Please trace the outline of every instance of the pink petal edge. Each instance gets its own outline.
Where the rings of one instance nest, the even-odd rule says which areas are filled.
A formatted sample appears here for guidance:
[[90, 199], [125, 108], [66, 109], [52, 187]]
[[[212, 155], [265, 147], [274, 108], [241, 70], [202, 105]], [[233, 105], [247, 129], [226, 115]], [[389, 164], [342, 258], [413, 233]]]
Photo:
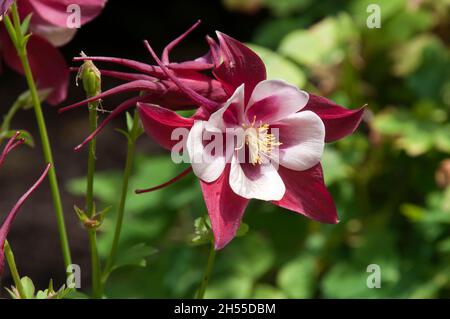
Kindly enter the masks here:
[[303, 215], [311, 219], [324, 223], [334, 224], [338, 223], [338, 219], [336, 207], [333, 200], [324, 183], [322, 167], [319, 163], [315, 166], [305, 171], [294, 171], [280, 166], [278, 171], [284, 182], [286, 187], [286, 192], [283, 198], [279, 201], [273, 201], [275, 205], [282, 207]]
[[303, 111], [309, 110], [312, 111], [318, 115], [324, 123], [326, 132], [325, 141], [327, 143], [336, 141], [345, 137], [353, 133], [358, 127], [363, 117], [365, 108], [364, 106], [358, 109], [351, 110], [343, 107], [326, 98], [311, 94], [310, 95], [309, 101]]
[[200, 183], [208, 213], [210, 218], [215, 240], [215, 249], [219, 250], [223, 248], [234, 238], [239, 227], [244, 213], [249, 201], [249, 200], [236, 195], [230, 188], [228, 180], [229, 178], [230, 164], [228, 164], [221, 176], [215, 181], [211, 183], [206, 183], [200, 180]]

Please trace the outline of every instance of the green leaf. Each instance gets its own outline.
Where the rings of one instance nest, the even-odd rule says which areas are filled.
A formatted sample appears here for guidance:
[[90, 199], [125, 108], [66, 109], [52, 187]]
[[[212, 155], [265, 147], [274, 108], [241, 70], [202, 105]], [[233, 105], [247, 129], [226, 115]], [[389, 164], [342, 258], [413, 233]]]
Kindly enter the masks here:
[[25, 48], [26, 48], [27, 45], [29, 40], [32, 35], [30, 34], [28, 34], [24, 36], [21, 41], [21, 46]]
[[9, 35], [11, 40], [16, 48], [18, 48], [18, 44], [17, 35], [13, 24], [9, 16], [10, 15], [3, 15], [2, 18], [4, 19], [4, 23]]
[[134, 124], [134, 120], [132, 115], [128, 112], [126, 112], [126, 120], [127, 128], [128, 132], [131, 132], [133, 128]]
[[[119, 189], [122, 178], [120, 172], [104, 172], [100, 173], [95, 173], [95, 183], [94, 188], [95, 196], [106, 202], [112, 203], [116, 203], [117, 199], [117, 189]], [[86, 178], [84, 177], [69, 180], [66, 186], [69, 192], [74, 195], [81, 196], [85, 196], [86, 186]]]
[[382, 289], [369, 289], [367, 286], [367, 276], [370, 274], [366, 272], [366, 268], [362, 266], [361, 269], [357, 269], [349, 264], [340, 262], [332, 267], [332, 268], [325, 276], [322, 282], [322, 290], [325, 298], [366, 298], [373, 297], [373, 294]]
[[282, 16], [291, 15], [294, 13], [299, 12], [309, 6], [312, 2], [312, 0], [263, 0], [262, 2], [277, 15]]
[[230, 276], [224, 277], [214, 281], [211, 281], [205, 294], [206, 299], [225, 299], [231, 298], [235, 299], [250, 298], [252, 291], [252, 286], [253, 282], [249, 277], [242, 275]]
[[286, 299], [288, 298], [284, 292], [277, 288], [267, 284], [258, 284], [254, 289], [253, 295], [252, 298], [257, 299]]
[[117, 128], [114, 130], [121, 134], [128, 139], [130, 139], [130, 137], [129, 132], [128, 132], [123, 129]]
[[31, 13], [26, 16], [26, 17], [22, 22], [21, 27], [21, 31], [23, 36], [26, 36], [27, 32], [28, 33], [30, 22], [32, 17], [32, 13]]
[[241, 223], [236, 233], [236, 237], [242, 237], [246, 235], [248, 233], [249, 229], [249, 225], [245, 223], [241, 222]]
[[406, 82], [409, 88], [413, 91], [415, 95], [423, 99], [434, 100], [439, 102], [443, 102], [450, 106], [448, 98], [448, 90], [446, 90], [450, 85], [450, 55], [448, 49], [444, 43], [440, 40], [435, 39], [435, 40], [428, 43], [422, 51], [420, 66], [407, 78]]
[[352, 171], [352, 169], [345, 161], [341, 154], [335, 149], [329, 146], [327, 146], [324, 153], [323, 152], [322, 162], [324, 173], [325, 181], [327, 185], [330, 185], [346, 178], [347, 178]]
[[409, 41], [394, 48], [392, 53], [392, 57], [394, 61], [393, 68], [393, 73], [397, 76], [405, 77], [416, 71], [422, 62], [423, 52], [427, 46], [434, 45], [432, 44], [438, 40], [432, 35], [430, 34], [424, 34], [413, 38]]
[[403, 204], [400, 209], [401, 211], [407, 218], [413, 222], [422, 221], [425, 217], [426, 210], [416, 205], [410, 204]]
[[301, 256], [286, 264], [280, 271], [277, 277], [277, 285], [291, 298], [312, 298], [314, 295], [314, 290], [317, 276], [316, 273], [316, 260], [311, 256]]
[[[287, 35], [282, 41], [280, 47], [280, 52], [299, 63], [306, 65], [315, 65], [319, 64], [327, 59], [326, 57], [333, 51], [336, 45], [334, 24], [332, 19], [329, 18], [322, 21], [309, 30], [296, 30]], [[342, 53], [337, 52], [333, 55], [337, 57], [332, 60], [336, 61], [336, 59], [342, 57]]]
[[388, 109], [376, 115], [373, 123], [378, 132], [384, 135], [392, 137], [397, 148], [404, 150], [412, 157], [420, 156], [433, 149], [437, 149], [444, 152], [450, 152], [450, 125], [443, 125], [442, 120], [444, 115], [436, 108], [434, 104], [429, 105], [423, 103], [419, 103], [414, 106], [413, 112], [408, 112], [403, 109]]
[[192, 240], [192, 244], [195, 245], [199, 245], [208, 244], [212, 243], [214, 239], [209, 219], [206, 217], [198, 217], [194, 222], [194, 236]]
[[47, 289], [43, 291], [41, 290], [39, 290], [36, 294], [35, 300], [36, 299], [41, 299], [39, 300], [48, 299], [49, 297], [49, 292]]
[[294, 63], [287, 59], [281, 55], [269, 49], [253, 44], [248, 44], [248, 46], [258, 54], [261, 58], [266, 66], [267, 74], [267, 79], [281, 79], [286, 81], [289, 83], [299, 87], [303, 87], [306, 83], [306, 77], [301, 68]]
[[157, 251], [156, 249], [147, 245], [143, 243], [140, 243], [128, 249], [122, 249], [118, 255], [114, 263], [113, 270], [116, 270], [122, 267], [128, 266], [132, 266], [145, 267], [146, 265], [146, 258], [156, 253]]
[[[194, 236], [192, 240], [192, 244], [196, 246], [201, 245], [207, 244], [211, 244], [214, 240], [214, 234], [213, 234], [209, 218], [205, 216], [206, 217], [201, 217], [196, 219], [194, 223]], [[240, 226], [236, 233], [236, 237], [242, 237], [247, 234], [249, 230], [249, 226], [245, 223], [241, 222]]]
[[21, 278], [21, 282], [24, 289], [24, 294], [25, 292], [26, 299], [34, 299], [35, 287], [32, 280], [28, 277], [27, 278], [26, 276]]
[[437, 247], [440, 252], [447, 255], [448, 254], [450, 253], [450, 237], [447, 237], [438, 243], [438, 247]]
[[279, 51], [286, 56], [301, 64], [309, 66], [315, 66], [334, 65], [340, 62], [344, 59], [346, 52], [349, 48], [348, 42], [353, 40], [356, 36], [353, 22], [348, 15], [342, 14], [335, 18], [330, 17], [322, 20], [307, 30], [297, 30], [290, 33], [283, 39], [280, 45]]
[[31, 147], [34, 147], [35, 145], [34, 139], [33, 139], [32, 135], [28, 131], [22, 130], [9, 130], [0, 134], [2, 138], [10, 138], [14, 136], [17, 132], [21, 132], [20, 133], [19, 137], [25, 139], [25, 144]]
[[413, 299], [435, 299], [439, 298], [439, 291], [447, 286], [449, 282], [448, 274], [449, 270], [448, 268], [443, 271], [438, 272], [429, 280], [421, 283], [416, 286], [412, 292], [410, 298]]
[[449, 153], [450, 155], [450, 127], [447, 125], [437, 129], [435, 133], [435, 145], [437, 149], [438, 150], [442, 152]]
[[236, 274], [241, 274], [256, 281], [269, 271], [275, 262], [275, 253], [270, 242], [263, 237], [253, 232], [252, 232], [243, 238], [236, 239], [222, 252], [217, 257], [218, 260], [215, 267], [218, 272], [224, 271]]

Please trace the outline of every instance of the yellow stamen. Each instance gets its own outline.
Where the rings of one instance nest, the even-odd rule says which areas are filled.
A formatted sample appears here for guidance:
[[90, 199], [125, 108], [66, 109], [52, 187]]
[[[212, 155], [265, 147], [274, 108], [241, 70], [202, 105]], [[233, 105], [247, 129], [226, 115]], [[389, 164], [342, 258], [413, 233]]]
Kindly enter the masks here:
[[283, 144], [277, 140], [275, 135], [269, 132], [269, 124], [263, 124], [261, 121], [258, 126], [255, 126], [256, 122], [256, 115], [253, 121], [249, 126], [245, 124], [241, 125], [245, 128], [245, 142], [249, 149], [249, 158], [250, 162], [254, 165], [258, 164], [262, 164], [264, 158], [269, 158], [274, 148]]

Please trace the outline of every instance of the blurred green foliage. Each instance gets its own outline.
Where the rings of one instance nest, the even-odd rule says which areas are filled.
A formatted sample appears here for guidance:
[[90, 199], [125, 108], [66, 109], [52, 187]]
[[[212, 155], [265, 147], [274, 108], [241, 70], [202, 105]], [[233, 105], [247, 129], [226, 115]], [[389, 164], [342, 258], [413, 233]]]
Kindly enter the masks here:
[[[223, 0], [230, 10], [244, 11], [250, 17], [262, 9], [268, 16], [255, 33], [251, 46], [267, 63], [269, 77], [283, 78], [309, 91], [318, 93], [352, 109], [368, 103], [369, 110], [360, 129], [352, 136], [326, 147], [324, 165], [326, 181], [335, 199], [340, 216], [339, 225], [323, 225], [264, 202], [252, 201], [244, 219], [250, 228], [247, 235], [236, 239], [218, 254], [214, 271], [206, 296], [230, 298], [379, 298], [419, 298], [450, 297], [450, 164], [445, 162], [450, 153], [450, 126], [448, 119], [450, 112], [450, 2], [446, 0], [380, 0], [381, 28], [369, 29], [366, 24], [370, 0], [333, 1], [289, 0]], [[169, 156], [157, 157], [147, 155], [138, 156], [132, 181], [121, 245], [126, 253], [138, 244], [158, 251], [146, 258], [147, 263], [138, 263], [141, 267], [124, 267], [114, 272], [107, 288], [107, 295], [111, 297], [193, 297], [202, 275], [207, 257], [207, 246], [194, 246], [189, 243], [194, 236], [194, 221], [206, 213], [198, 183], [192, 175], [163, 190], [149, 194], [135, 195], [131, 190], [159, 184], [183, 170], [172, 163]], [[116, 204], [120, 186], [121, 172], [103, 172], [96, 175], [96, 195], [103, 205]], [[99, 243], [101, 253], [104, 257], [111, 242], [115, 207], [105, 220]], [[369, 289], [366, 283], [370, 263], [381, 266], [381, 289]], [[68, 186], [72, 192], [81, 195], [84, 190], [83, 180], [74, 180]]]

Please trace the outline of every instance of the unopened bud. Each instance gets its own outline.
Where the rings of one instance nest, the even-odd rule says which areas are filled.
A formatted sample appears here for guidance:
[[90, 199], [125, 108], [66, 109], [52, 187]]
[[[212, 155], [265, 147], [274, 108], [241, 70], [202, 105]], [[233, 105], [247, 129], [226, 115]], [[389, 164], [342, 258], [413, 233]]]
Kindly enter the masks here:
[[110, 209], [112, 207], [108, 207], [97, 213], [94, 204], [94, 209], [92, 217], [88, 216], [84, 211], [75, 205], [74, 209], [80, 221], [87, 230], [96, 230], [100, 227], [102, 226], [105, 216]]
[[[97, 67], [96, 67], [92, 61], [86, 60], [80, 68], [77, 76], [77, 80], [82, 79], [83, 87], [88, 97], [92, 97], [97, 95], [101, 93], [101, 73]], [[87, 57], [82, 51], [81, 56], [83, 57]]]
[[82, 210], [76, 206], [74, 206], [75, 211], [80, 221], [85, 228], [85, 229], [90, 230], [96, 229], [100, 227], [102, 223], [102, 221], [96, 219], [96, 215], [91, 218]]

